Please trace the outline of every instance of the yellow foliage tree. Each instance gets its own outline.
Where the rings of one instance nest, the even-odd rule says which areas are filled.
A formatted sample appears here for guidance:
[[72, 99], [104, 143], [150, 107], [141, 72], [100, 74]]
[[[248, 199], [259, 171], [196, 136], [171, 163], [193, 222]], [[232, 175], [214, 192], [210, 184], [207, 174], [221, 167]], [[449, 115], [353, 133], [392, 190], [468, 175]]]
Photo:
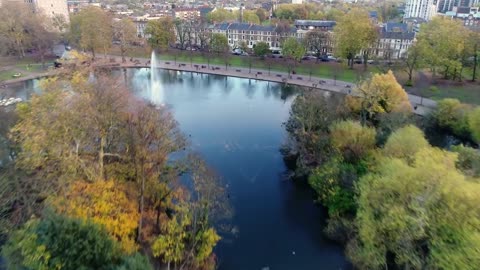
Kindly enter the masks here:
[[71, 184], [63, 197], [57, 197], [53, 199], [53, 206], [60, 212], [70, 216], [85, 219], [90, 219], [95, 223], [103, 225], [112, 237], [120, 242], [122, 249], [128, 253], [133, 253], [137, 248], [135, 241], [135, 231], [138, 225], [139, 214], [138, 211], [138, 206], [135, 199], [128, 197], [124, 186], [112, 180], [106, 181], [96, 181], [92, 183], [83, 181], [76, 181]]
[[386, 143], [384, 149], [385, 156], [400, 158], [405, 160], [409, 162], [413, 160], [415, 154], [419, 151], [424, 148], [429, 147], [429, 144], [425, 138], [423, 132], [417, 127], [412, 125], [408, 125], [395, 131], [388, 139]]
[[385, 74], [375, 74], [370, 79], [363, 82], [356, 88], [355, 87], [353, 97], [349, 96], [347, 98], [347, 102], [353, 111], [361, 111], [368, 114], [369, 117], [373, 117], [374, 115], [379, 113], [400, 112], [411, 112], [412, 108], [409, 101], [407, 93], [397, 81], [392, 71], [389, 71]]
[[348, 160], [355, 159], [359, 159], [363, 157], [366, 153], [374, 148], [375, 142], [376, 132], [374, 128], [364, 127], [360, 123], [349, 120], [350, 121], [343, 121], [335, 123], [330, 127], [331, 136], [331, 142], [333, 147], [337, 150], [342, 153], [344, 158]]

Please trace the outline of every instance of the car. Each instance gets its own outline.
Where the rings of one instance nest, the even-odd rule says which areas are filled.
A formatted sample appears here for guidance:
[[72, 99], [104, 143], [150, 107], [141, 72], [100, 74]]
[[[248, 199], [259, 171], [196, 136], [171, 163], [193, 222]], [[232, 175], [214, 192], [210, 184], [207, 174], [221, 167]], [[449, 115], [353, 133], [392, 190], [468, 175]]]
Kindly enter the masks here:
[[327, 55], [327, 58], [331, 61], [336, 61], [336, 58], [332, 55]]
[[66, 47], [65, 45], [65, 50], [70, 51], [72, 49], [71, 46], [67, 45]]

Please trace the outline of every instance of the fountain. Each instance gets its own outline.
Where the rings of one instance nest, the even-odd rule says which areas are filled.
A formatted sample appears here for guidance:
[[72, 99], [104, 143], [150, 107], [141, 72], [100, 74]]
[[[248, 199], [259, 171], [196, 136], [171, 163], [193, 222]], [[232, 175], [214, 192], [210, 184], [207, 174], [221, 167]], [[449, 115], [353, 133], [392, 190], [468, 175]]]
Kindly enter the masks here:
[[150, 70], [151, 74], [150, 75], [150, 97], [152, 102], [156, 105], [161, 105], [163, 101], [163, 96], [162, 87], [159, 75], [156, 69], [158, 68], [158, 61], [156, 56], [155, 51], [152, 51], [150, 65]]

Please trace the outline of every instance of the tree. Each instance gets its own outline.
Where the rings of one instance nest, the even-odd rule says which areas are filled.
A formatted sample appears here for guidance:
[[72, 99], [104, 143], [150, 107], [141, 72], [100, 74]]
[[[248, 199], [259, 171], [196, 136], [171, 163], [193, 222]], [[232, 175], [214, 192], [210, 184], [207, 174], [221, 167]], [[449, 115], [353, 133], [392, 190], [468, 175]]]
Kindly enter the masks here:
[[125, 54], [129, 46], [136, 40], [136, 29], [135, 25], [129, 18], [124, 18], [119, 20], [115, 20], [113, 23], [113, 38], [117, 41], [119, 41], [121, 55], [122, 57], [122, 62], [126, 63]]
[[228, 44], [228, 40], [226, 36], [224, 35], [215, 33], [215, 34], [212, 35], [210, 42], [210, 46], [209, 46], [211, 51], [216, 53], [219, 54], [228, 52], [229, 47]]
[[107, 53], [107, 49], [111, 47], [113, 34], [112, 31], [112, 18], [104, 11], [97, 7], [89, 6], [71, 17], [70, 34], [69, 41], [81, 47], [82, 49], [91, 51], [93, 59], [95, 58], [95, 52], [103, 48], [105, 54]]
[[479, 223], [479, 199], [477, 195], [480, 190], [480, 184], [467, 181], [455, 168], [456, 155], [442, 150], [427, 147], [417, 152], [411, 165], [400, 159], [387, 159], [379, 164], [377, 170], [360, 179], [357, 191], [359, 195], [356, 221], [358, 228], [358, 237], [349, 243], [347, 255], [357, 267], [368, 269], [383, 269], [392, 264], [405, 269], [476, 269], [480, 262], [479, 228], [475, 225]]
[[243, 12], [243, 16], [242, 21], [246, 23], [259, 24], [260, 24], [260, 20], [255, 11], [244, 10]]
[[407, 93], [405, 91], [397, 81], [391, 70], [387, 74], [374, 74], [370, 79], [363, 82], [357, 87], [354, 90], [358, 98], [347, 96], [347, 98], [352, 108], [359, 111], [363, 114], [363, 121], [365, 121], [367, 116], [371, 118], [377, 114], [395, 112], [411, 112], [412, 108], [409, 101]]
[[122, 255], [119, 250], [115, 242], [111, 240], [109, 236], [104, 229], [97, 225], [76, 219], [71, 219], [66, 217], [49, 214], [43, 219], [30, 221], [24, 227], [13, 234], [6, 245], [3, 251], [9, 269], [92, 269], [111, 269], [110, 267], [118, 265]]
[[363, 126], [358, 122], [348, 120], [334, 123], [330, 128], [330, 133], [331, 143], [334, 149], [335, 149], [348, 161], [357, 161], [365, 157], [369, 151], [373, 150], [375, 145], [375, 139], [376, 133], [374, 128], [366, 127]]
[[32, 46], [36, 49], [40, 57], [41, 62], [43, 67], [45, 67], [45, 57], [49, 54], [56, 43], [58, 38], [58, 34], [52, 31], [51, 28], [53, 27], [50, 21], [46, 16], [41, 13], [34, 14], [34, 22], [28, 30], [31, 37], [31, 42]]
[[327, 53], [328, 51], [330, 40], [330, 35], [328, 32], [320, 30], [321, 29], [313, 29], [315, 30], [308, 31], [305, 36], [304, 38], [304, 42], [307, 49], [315, 52], [316, 57], [317, 55], [317, 60], [322, 55]]
[[28, 6], [23, 3], [9, 1], [2, 4], [0, 11], [0, 16], [3, 20], [0, 24], [0, 34], [2, 43], [0, 47], [7, 50], [7, 53], [14, 51], [16, 52], [17, 56], [21, 58], [25, 56], [25, 49], [29, 41], [29, 36], [25, 30], [28, 25], [28, 18], [31, 18], [33, 15]]
[[424, 136], [423, 132], [418, 128], [412, 125], [408, 125], [397, 130], [391, 134], [386, 143], [384, 147], [383, 152], [386, 156], [396, 158], [402, 159], [408, 162], [413, 162], [412, 158], [414, 157], [417, 152], [421, 150], [430, 146]]
[[475, 108], [474, 110], [469, 113], [468, 114], [468, 125], [471, 136], [474, 140], [475, 142], [480, 143], [480, 108]]
[[282, 47], [282, 54], [287, 58], [288, 62], [288, 69], [289, 67], [288, 73], [292, 72], [297, 62], [300, 61], [305, 54], [306, 50], [304, 46], [293, 37], [290, 37], [283, 42]]
[[268, 18], [267, 11], [261, 8], [258, 8], [255, 13], [259, 19], [260, 23], [261, 23], [267, 20]]
[[223, 61], [224, 59], [226, 69], [228, 68], [229, 52], [228, 54], [229, 49], [228, 40], [226, 36], [222, 34], [215, 33], [211, 36], [209, 49], [218, 55], [222, 55]]
[[456, 163], [456, 167], [466, 175], [472, 177], [476, 177], [480, 176], [480, 152], [476, 149], [467, 146], [461, 145], [452, 146], [452, 151], [458, 153], [458, 159]]
[[264, 59], [265, 55], [267, 55], [270, 51], [270, 46], [265, 42], [257, 42], [254, 48], [253, 48], [255, 55], [261, 58], [262, 59]]
[[111, 237], [119, 242], [121, 247], [124, 252], [130, 254], [136, 251], [135, 234], [138, 224], [139, 213], [136, 201], [128, 197], [125, 186], [121, 183], [111, 180], [107, 181], [97, 181], [92, 183], [81, 181], [76, 181], [71, 184], [65, 194], [56, 198], [53, 203], [57, 211], [68, 216], [78, 218], [85, 221], [89, 220], [104, 227]]
[[[456, 135], [464, 138], [468, 138], [470, 133], [469, 116], [472, 109], [472, 105], [464, 104], [459, 101], [455, 99], [443, 99], [437, 103], [437, 107], [435, 109], [432, 113], [432, 116], [438, 126], [438, 127], [446, 129], [452, 131]], [[475, 117], [475, 114], [472, 116]]]
[[165, 17], [158, 20], [152, 20], [147, 23], [145, 30], [145, 34], [150, 35], [148, 41], [151, 47], [166, 50], [175, 42], [174, 22], [171, 18]]
[[218, 23], [228, 21], [235, 20], [236, 18], [235, 14], [227, 10], [220, 8], [219, 9], [215, 9], [215, 10], [207, 14], [207, 18], [209, 22], [214, 23]]
[[366, 68], [368, 58], [370, 50], [373, 44], [377, 39], [377, 32], [375, 26], [370, 19], [368, 14], [366, 11], [358, 9], [352, 9], [340, 19], [334, 29], [336, 49], [342, 57], [348, 59], [349, 66], [353, 69], [353, 60], [356, 55], [362, 51], [363, 51], [363, 59], [365, 67]]
[[420, 44], [416, 43], [411, 46], [407, 51], [407, 55], [403, 58], [405, 66], [405, 71], [407, 72], [408, 76], [408, 80], [406, 84], [410, 86], [414, 85], [413, 84], [413, 79], [414, 71], [418, 70], [418, 68], [422, 66], [422, 49]]
[[454, 79], [461, 75], [459, 73], [462, 67], [461, 55], [465, 48], [466, 41], [468, 38], [468, 32], [461, 22], [441, 17], [434, 17], [433, 19], [421, 27], [417, 37], [417, 44], [423, 48], [422, 57], [424, 62], [430, 66], [434, 78], [438, 68], [443, 68], [444, 77], [448, 79], [450, 76]]

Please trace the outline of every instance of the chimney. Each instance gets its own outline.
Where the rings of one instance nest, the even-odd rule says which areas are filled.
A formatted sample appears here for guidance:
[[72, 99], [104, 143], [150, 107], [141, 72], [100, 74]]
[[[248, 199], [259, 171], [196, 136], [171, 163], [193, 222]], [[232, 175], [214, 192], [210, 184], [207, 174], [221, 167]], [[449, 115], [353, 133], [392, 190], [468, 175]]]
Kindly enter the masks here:
[[243, 12], [244, 8], [244, 4], [242, 3], [240, 6], [240, 17], [239, 19], [240, 23], [243, 23], [243, 16], [244, 14], [243, 15], [244, 10]]

